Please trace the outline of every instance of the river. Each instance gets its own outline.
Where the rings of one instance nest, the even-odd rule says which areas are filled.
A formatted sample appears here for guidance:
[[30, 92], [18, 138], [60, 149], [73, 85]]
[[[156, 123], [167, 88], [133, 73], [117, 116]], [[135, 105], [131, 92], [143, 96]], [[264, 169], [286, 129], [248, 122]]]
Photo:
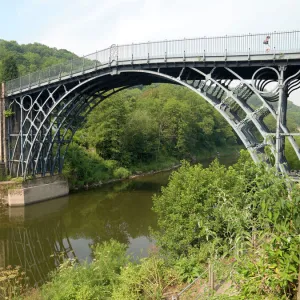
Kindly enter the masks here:
[[[49, 272], [53, 270], [63, 258], [74, 257], [80, 260], [89, 260], [93, 259], [91, 248], [93, 244], [113, 239], [117, 240], [128, 245], [128, 252], [137, 257], [147, 256], [149, 248], [155, 243], [150, 238], [149, 227], [156, 228], [156, 216], [151, 209], [153, 193], [159, 193], [162, 186], [166, 186], [170, 172], [164, 172], [106, 185], [87, 191], [72, 193], [68, 196], [53, 200], [24, 207], [12, 208], [0, 205], [0, 267], [14, 266], [19, 265], [26, 273], [32, 284], [41, 284], [46, 280]], [[220, 158], [221, 163], [229, 165], [236, 161], [237, 157], [227, 156]], [[207, 166], [210, 160], [204, 160], [202, 164]]]

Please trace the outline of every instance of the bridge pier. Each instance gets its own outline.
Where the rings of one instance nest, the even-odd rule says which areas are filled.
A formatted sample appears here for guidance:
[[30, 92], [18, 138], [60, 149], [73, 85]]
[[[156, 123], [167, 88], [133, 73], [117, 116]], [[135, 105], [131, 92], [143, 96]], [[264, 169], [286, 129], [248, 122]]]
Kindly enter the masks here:
[[10, 186], [3, 187], [2, 197], [6, 204], [8, 204], [10, 207], [23, 206], [56, 198], [68, 195], [69, 191], [68, 181], [61, 176], [57, 175], [53, 176], [42, 177], [30, 180], [20, 183], [15, 183], [11, 182]]

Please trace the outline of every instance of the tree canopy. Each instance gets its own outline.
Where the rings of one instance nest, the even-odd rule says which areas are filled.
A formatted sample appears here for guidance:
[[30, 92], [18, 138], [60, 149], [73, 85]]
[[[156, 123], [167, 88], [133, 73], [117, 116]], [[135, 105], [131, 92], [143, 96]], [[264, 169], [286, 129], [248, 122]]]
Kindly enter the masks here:
[[[20, 75], [24, 75], [31, 72], [34, 72], [40, 69], [48, 67], [52, 65], [62, 63], [66, 61], [75, 57], [75, 54], [63, 49], [51, 48], [45, 45], [39, 43], [27, 44], [20, 45], [15, 41], [6, 41], [0, 39], [0, 81], [4, 81], [12, 79]], [[9, 65], [13, 66], [12, 70], [6, 70]], [[15, 71], [15, 64], [17, 67], [17, 74]]]
[[8, 54], [2, 61], [2, 65], [1, 76], [3, 81], [8, 81], [12, 79], [14, 79], [18, 77], [19, 73], [15, 57], [11, 54]]

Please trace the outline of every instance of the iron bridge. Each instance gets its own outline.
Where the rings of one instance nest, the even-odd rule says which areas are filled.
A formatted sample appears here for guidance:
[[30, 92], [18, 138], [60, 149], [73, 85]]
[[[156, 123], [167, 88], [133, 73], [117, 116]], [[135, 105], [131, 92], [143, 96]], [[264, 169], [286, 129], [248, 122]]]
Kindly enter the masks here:
[[[105, 99], [125, 89], [138, 85], [148, 85], [154, 83], [171, 83], [184, 86], [198, 94], [216, 109], [228, 122], [250, 153], [255, 162], [269, 159], [265, 154], [266, 146], [274, 157], [277, 170], [282, 173], [289, 172], [284, 149], [287, 139], [300, 160], [299, 147], [294, 138], [298, 133], [290, 133], [287, 127], [287, 99], [293, 91], [300, 87], [300, 31], [292, 31], [217, 37], [210, 37], [119, 45], [114, 45], [104, 50], [29, 74], [2, 84], [1, 111], [1, 137], [0, 160], [5, 163], [11, 176], [50, 175], [62, 172], [66, 152], [74, 134], [86, 120], [88, 114]], [[272, 129], [266, 125], [265, 118], [270, 115], [277, 127]], [[253, 106], [250, 101], [254, 98], [259, 102], [259, 106]]]

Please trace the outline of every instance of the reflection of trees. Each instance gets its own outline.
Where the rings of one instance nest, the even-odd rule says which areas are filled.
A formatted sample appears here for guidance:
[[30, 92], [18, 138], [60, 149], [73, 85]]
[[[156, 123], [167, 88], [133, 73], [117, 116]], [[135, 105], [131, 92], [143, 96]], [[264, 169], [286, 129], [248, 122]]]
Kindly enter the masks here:
[[79, 238], [81, 237], [93, 239], [94, 242], [101, 242], [112, 238], [129, 245], [129, 238], [135, 238], [141, 236], [149, 236], [149, 226], [156, 227], [156, 217], [154, 213], [151, 209], [152, 205], [152, 193], [160, 191], [161, 183], [157, 182], [149, 182], [149, 179], [142, 181], [126, 181], [121, 183], [103, 187], [101, 189], [91, 190], [85, 193], [72, 194], [72, 200], [69, 204], [69, 210], [65, 216], [64, 220], [66, 225], [70, 230], [68, 230], [69, 236], [73, 238]]
[[17, 266], [18, 264], [24, 270], [32, 283], [40, 283], [45, 281], [49, 272], [53, 270], [62, 260], [63, 258], [75, 256], [74, 254], [61, 219], [51, 219], [51, 222], [37, 221], [33, 224], [18, 226], [2, 229], [0, 231], [0, 266], [5, 267], [9, 265]]
[[10, 208], [0, 209], [0, 267], [20, 265], [30, 278], [32, 283], [42, 282], [47, 278], [47, 274], [57, 266], [63, 256], [73, 257], [72, 249], [68, 237], [76, 239], [80, 238], [92, 239], [94, 243], [104, 241], [113, 238], [128, 245], [130, 239], [142, 236], [149, 236], [149, 226], [156, 228], [156, 215], [151, 211], [153, 193], [160, 191], [161, 184], [166, 182], [167, 178], [159, 178], [155, 175], [151, 177], [144, 177], [134, 181], [126, 181], [111, 185], [104, 186], [100, 189], [92, 190], [71, 195], [70, 200], [63, 198], [22, 208]]

